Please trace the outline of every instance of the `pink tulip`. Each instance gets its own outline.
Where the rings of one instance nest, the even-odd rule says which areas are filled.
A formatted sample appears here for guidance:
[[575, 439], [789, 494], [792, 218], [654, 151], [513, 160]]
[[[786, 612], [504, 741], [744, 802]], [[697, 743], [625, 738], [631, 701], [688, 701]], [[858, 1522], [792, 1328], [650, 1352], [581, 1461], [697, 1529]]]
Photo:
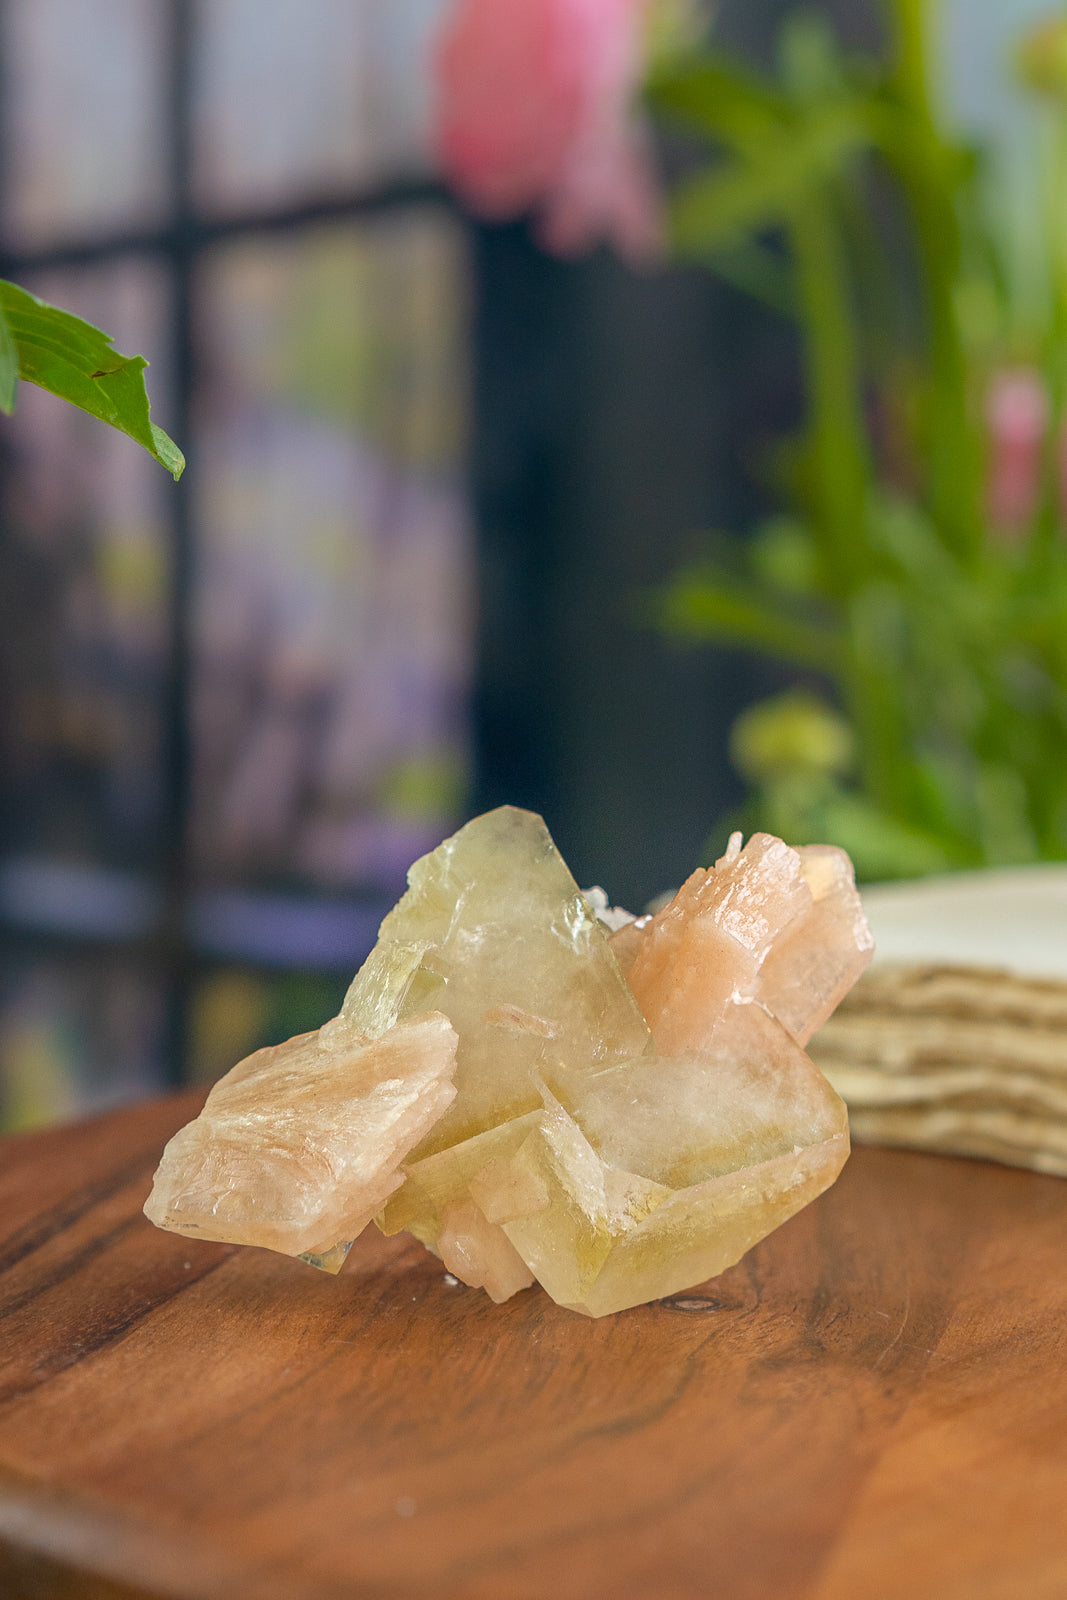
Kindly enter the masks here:
[[472, 210], [485, 217], [504, 219], [535, 210], [544, 244], [562, 255], [583, 252], [603, 238], [612, 241], [629, 259], [646, 260], [658, 254], [661, 238], [660, 211], [645, 131], [632, 105], [642, 68], [642, 36], [647, 0], [456, 0], [437, 49], [436, 152], [445, 175]]

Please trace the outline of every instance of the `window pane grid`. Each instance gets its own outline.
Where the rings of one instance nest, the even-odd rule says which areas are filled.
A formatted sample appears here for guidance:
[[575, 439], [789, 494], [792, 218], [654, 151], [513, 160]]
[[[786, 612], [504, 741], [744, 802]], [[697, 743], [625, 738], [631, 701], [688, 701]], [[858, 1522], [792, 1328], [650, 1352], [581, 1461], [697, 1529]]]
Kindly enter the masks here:
[[[344, 972], [356, 964], [413, 854], [435, 843], [456, 811], [465, 769], [470, 627], [468, 534], [459, 468], [463, 453], [465, 240], [426, 167], [423, 102], [389, 88], [427, 50], [438, 0], [402, 0], [389, 23], [378, 4], [271, 4], [282, 24], [317, 20], [352, 49], [376, 52], [380, 65], [337, 84], [333, 112], [281, 142], [256, 171], [216, 159], [207, 103], [234, 67], [221, 57], [207, 73], [212, 29], [242, 29], [243, 1], [7, 0], [0, 7], [5, 78], [30, 59], [42, 83], [57, 50], [62, 66], [32, 113], [14, 96], [0, 132], [5, 211], [0, 272], [104, 325], [120, 348], [148, 354], [154, 417], [186, 447], [190, 468], [177, 488], [120, 436], [25, 392], [3, 442], [8, 524], [17, 529], [20, 497], [42, 527], [63, 523], [51, 501], [65, 493], [79, 500], [81, 523], [52, 554], [60, 615], [37, 628], [49, 672], [24, 659], [22, 709], [50, 682], [52, 723], [79, 732], [88, 780], [72, 795], [36, 770], [45, 804], [5, 776], [2, 806], [33, 821], [8, 832], [0, 867], [0, 936], [23, 941], [0, 999], [0, 1040], [12, 1035], [14, 1055], [0, 1051], [0, 1120], [59, 1114], [104, 1102], [83, 979], [72, 1021], [45, 1027], [68, 976], [104, 959], [148, 988], [140, 1034], [143, 1075], [116, 1069], [116, 1095], [183, 1076], [221, 1058], [205, 1031], [212, 970]], [[110, 86], [145, 123], [109, 188], [98, 180], [94, 153], [46, 148], [56, 94], [85, 66], [76, 43], [97, 18], [116, 57]], [[26, 1038], [35, 1040], [49, 1103], [26, 1113]], [[261, 1014], [275, 979], [255, 977]], [[268, 61], [248, 92], [269, 93]]]

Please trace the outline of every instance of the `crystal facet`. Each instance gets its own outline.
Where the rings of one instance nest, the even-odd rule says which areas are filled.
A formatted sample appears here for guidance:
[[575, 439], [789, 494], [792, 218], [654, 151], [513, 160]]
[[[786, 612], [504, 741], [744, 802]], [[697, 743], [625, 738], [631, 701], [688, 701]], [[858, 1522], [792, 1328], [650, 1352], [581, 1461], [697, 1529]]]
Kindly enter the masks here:
[[726, 855], [710, 871], [695, 871], [670, 903], [654, 917], [623, 928], [612, 940], [660, 1052], [698, 1047], [711, 1036], [729, 998], [758, 997], [803, 1045], [868, 964], [873, 948], [847, 854], [831, 847], [790, 848], [773, 836], [756, 833], [742, 850], [736, 834]]
[[158, 1226], [199, 1238], [257, 1245], [305, 1258], [328, 1271], [338, 1271], [353, 1240], [403, 1180], [399, 1163], [453, 1101], [456, 1035], [445, 1017], [431, 1014], [370, 1042], [335, 1021], [320, 1030], [259, 1051], [236, 1066], [214, 1086], [199, 1117], [181, 1129], [167, 1145], [144, 1212]]
[[340, 1015], [360, 1032], [373, 1035], [431, 1009], [448, 1016], [459, 1035], [455, 1102], [424, 1141], [417, 1156], [441, 1149], [540, 1105], [531, 1071], [587, 1071], [640, 1054], [649, 1047], [649, 1029], [611, 951], [607, 931], [584, 899], [539, 815], [505, 806], [476, 819], [411, 868], [408, 891], [382, 923], [378, 945], [350, 988]]

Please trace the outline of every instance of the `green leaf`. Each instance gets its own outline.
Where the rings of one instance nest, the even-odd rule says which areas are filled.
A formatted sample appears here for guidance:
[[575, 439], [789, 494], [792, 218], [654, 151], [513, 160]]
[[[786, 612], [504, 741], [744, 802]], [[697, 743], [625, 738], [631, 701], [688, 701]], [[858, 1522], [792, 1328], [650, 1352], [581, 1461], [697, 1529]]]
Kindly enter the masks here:
[[799, 118], [795, 125], [766, 139], [755, 154], [715, 166], [680, 185], [676, 190], [671, 209], [673, 240], [679, 252], [687, 258], [706, 259], [744, 235], [760, 232], [783, 222], [802, 201], [807, 192], [841, 170], [868, 141], [866, 127], [850, 101]]
[[[148, 399], [142, 375], [147, 363], [143, 356], [125, 357], [115, 351], [109, 337], [82, 319], [47, 304], [16, 285], [0, 280], [0, 309], [17, 354], [19, 375], [134, 438], [178, 480], [186, 464], [179, 448], [150, 420]], [[0, 377], [4, 368], [0, 351]]]
[[798, 309], [793, 267], [776, 252], [754, 239], [740, 239], [726, 245], [706, 258], [706, 265], [724, 281], [748, 294], [781, 316], [794, 318]]
[[845, 81], [844, 63], [836, 35], [827, 18], [816, 12], [801, 9], [784, 20], [778, 44], [781, 77], [796, 100], [812, 103], [840, 93]]
[[757, 785], [746, 809], [748, 828], [773, 832], [795, 844], [830, 843], [846, 850], [853, 862], [859, 882], [870, 882], [927, 875], [967, 864], [977, 864], [978, 852], [960, 852], [955, 840], [942, 837], [886, 812], [865, 795], [822, 776], [795, 773], [771, 782]]
[[853, 792], [839, 792], [827, 797], [822, 809], [816, 836], [844, 847], [852, 859], [859, 879], [865, 882], [930, 875], [963, 864], [954, 852], [951, 841], [941, 839], [882, 810], [864, 795]]
[[670, 68], [653, 75], [645, 94], [656, 112], [728, 144], [744, 148], [762, 140], [779, 128], [788, 111], [788, 103], [771, 85], [725, 57], [703, 53], [672, 64]]
[[0, 411], [10, 416], [14, 408], [19, 369], [18, 352], [15, 341], [3, 310], [0, 305]]
[[742, 646], [831, 674], [841, 670], [840, 640], [828, 630], [783, 612], [772, 602], [724, 574], [698, 569], [680, 573], [659, 597], [658, 621], [670, 633], [692, 640], [711, 639]]

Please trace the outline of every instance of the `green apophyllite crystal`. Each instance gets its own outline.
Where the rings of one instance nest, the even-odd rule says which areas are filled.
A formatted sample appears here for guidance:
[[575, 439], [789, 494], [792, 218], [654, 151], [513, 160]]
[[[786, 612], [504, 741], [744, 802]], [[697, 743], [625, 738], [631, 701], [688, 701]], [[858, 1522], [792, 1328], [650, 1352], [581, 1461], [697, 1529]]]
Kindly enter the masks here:
[[589, 1074], [566, 1107], [542, 1084], [542, 1109], [410, 1165], [408, 1179], [383, 1214], [387, 1232], [407, 1226], [443, 1257], [452, 1272], [471, 1282], [464, 1259], [448, 1254], [458, 1208], [472, 1200], [485, 1220], [465, 1243], [467, 1260], [492, 1253], [488, 1224], [495, 1227], [554, 1300], [595, 1317], [681, 1290], [721, 1271], [833, 1181], [849, 1152], [845, 1105], [783, 1027], [758, 1002], [730, 1001], [706, 1051], [671, 1058], [648, 1055]]
[[[542, 1180], [547, 1202], [502, 1219], [503, 1230], [544, 1287], [560, 1302], [594, 1317], [676, 1292], [718, 1273], [832, 1182], [849, 1152], [845, 1106], [787, 1032], [758, 1003], [730, 1001], [707, 1051], [674, 1058], [652, 1056], [607, 1069], [585, 1085], [568, 1111], [548, 1098], [539, 1129], [517, 1152], [515, 1162]], [[500, 1182], [490, 1173], [472, 1181], [472, 1191], [484, 1207]]]
[[456, 1100], [416, 1151], [417, 1159], [540, 1106], [532, 1072], [556, 1088], [606, 1065], [640, 1055], [650, 1047], [650, 1031], [611, 951], [607, 931], [585, 901], [539, 815], [505, 806], [476, 819], [410, 868], [408, 891], [384, 920], [376, 948], [347, 993], [340, 1017], [363, 1034], [381, 1034], [395, 1023], [434, 1010], [447, 1016], [458, 1033]]

